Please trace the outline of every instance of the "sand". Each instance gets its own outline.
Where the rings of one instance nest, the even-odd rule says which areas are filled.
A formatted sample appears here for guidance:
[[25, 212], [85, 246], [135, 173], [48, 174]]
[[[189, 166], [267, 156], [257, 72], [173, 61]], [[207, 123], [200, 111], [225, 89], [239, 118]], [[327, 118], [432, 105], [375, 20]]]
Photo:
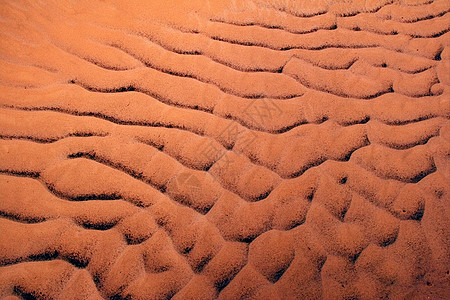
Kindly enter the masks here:
[[0, 299], [450, 299], [450, 23], [449, 0], [336, 0], [271, 0], [71, 1], [7, 1], [0, 4]]

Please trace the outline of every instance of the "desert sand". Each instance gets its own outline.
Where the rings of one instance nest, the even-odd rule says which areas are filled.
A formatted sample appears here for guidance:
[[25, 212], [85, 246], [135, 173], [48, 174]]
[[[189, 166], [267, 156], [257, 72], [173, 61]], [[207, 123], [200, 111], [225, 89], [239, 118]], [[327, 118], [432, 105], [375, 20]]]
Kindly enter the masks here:
[[58, 1], [0, 1], [0, 299], [450, 299], [450, 34], [450, 2], [446, 0], [282, 0]]

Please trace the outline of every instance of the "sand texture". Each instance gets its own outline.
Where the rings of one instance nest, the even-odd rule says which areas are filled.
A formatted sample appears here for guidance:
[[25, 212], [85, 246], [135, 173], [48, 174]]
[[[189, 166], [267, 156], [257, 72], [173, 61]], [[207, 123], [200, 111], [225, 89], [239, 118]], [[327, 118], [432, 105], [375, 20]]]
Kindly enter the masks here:
[[450, 0], [278, 0], [58, 1], [5, 0], [0, 2], [0, 299], [353, 299], [450, 299]]

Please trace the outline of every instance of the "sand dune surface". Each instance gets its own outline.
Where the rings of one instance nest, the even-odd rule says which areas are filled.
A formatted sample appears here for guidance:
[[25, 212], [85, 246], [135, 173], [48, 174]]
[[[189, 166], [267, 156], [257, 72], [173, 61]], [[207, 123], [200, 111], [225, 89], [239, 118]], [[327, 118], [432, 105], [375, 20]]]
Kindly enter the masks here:
[[1, 1], [0, 5], [0, 299], [450, 299], [450, 2], [446, 0], [351, 0], [292, 0], [48, 1]]

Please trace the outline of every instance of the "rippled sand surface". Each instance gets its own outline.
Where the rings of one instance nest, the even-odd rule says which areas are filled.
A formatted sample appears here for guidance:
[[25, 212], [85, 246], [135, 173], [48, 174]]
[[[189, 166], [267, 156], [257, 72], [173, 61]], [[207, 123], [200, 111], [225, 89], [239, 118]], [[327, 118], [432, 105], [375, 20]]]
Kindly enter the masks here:
[[190, 1], [5, 1], [0, 2], [0, 299], [394, 299], [450, 299], [450, 35], [449, 0], [309, 1], [280, 0]]

